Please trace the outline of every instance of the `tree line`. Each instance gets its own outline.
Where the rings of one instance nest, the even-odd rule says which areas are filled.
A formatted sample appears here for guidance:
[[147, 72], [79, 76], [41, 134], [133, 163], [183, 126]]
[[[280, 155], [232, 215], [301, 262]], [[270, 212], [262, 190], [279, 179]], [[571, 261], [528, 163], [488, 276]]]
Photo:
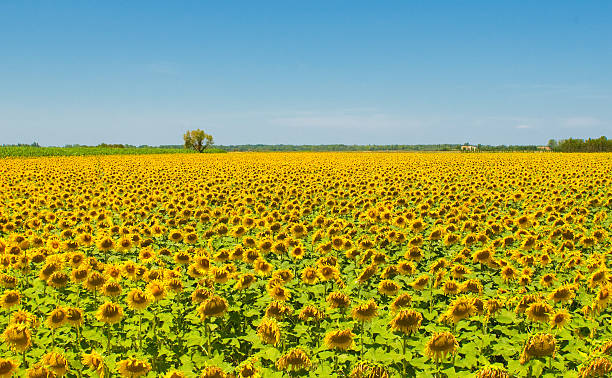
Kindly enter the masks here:
[[586, 139], [571, 138], [557, 141], [553, 139], [549, 141], [548, 145], [552, 150], [562, 152], [612, 152], [612, 140], [608, 140], [604, 135], [599, 138], [594, 139], [592, 138]]

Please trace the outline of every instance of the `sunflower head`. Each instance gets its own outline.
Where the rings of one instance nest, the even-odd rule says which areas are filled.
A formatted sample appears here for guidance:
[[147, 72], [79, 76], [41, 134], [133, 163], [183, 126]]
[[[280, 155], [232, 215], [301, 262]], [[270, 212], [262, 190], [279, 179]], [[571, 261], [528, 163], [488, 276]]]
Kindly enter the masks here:
[[453, 354], [457, 352], [458, 347], [458, 343], [454, 335], [449, 332], [435, 332], [427, 343], [426, 345], [425, 352], [428, 357], [433, 359], [439, 361], [443, 359], [449, 354]]
[[352, 308], [351, 314], [354, 319], [361, 322], [365, 322], [371, 320], [378, 315], [378, 307], [374, 299], [370, 299], [369, 301], [356, 306]]
[[260, 324], [257, 328], [257, 334], [262, 342], [265, 344], [275, 345], [279, 343], [281, 334], [280, 333], [280, 329], [277, 322], [274, 318], [264, 318]]
[[224, 298], [214, 295], [200, 304], [197, 310], [199, 314], [201, 319], [203, 320], [209, 317], [220, 317], [224, 315], [227, 310], [228, 306], [227, 302]]
[[123, 307], [111, 302], [107, 302], [101, 305], [100, 305], [96, 314], [96, 318], [100, 321], [104, 323], [111, 324], [118, 323], [123, 317]]
[[0, 307], [1, 307], [6, 310], [18, 305], [21, 301], [21, 295], [19, 291], [13, 290], [9, 290], [4, 293], [0, 298]]
[[545, 302], [538, 302], [531, 303], [525, 312], [529, 320], [536, 322], [548, 322], [552, 314], [553, 310], [552, 306]]
[[556, 348], [556, 340], [554, 335], [542, 333], [537, 333], [529, 338], [526, 343], [520, 358], [520, 363], [523, 364], [530, 360], [530, 359], [534, 357], [538, 358], [550, 356], [554, 356]]
[[307, 354], [300, 348], [293, 348], [283, 355], [277, 360], [276, 365], [277, 369], [291, 371], [307, 370], [311, 367], [311, 362]]
[[332, 331], [328, 332], [325, 336], [324, 341], [328, 348], [335, 349], [346, 350], [350, 348], [353, 342], [354, 335], [350, 329], [346, 329], [344, 330], [340, 330]]
[[0, 358], [0, 377], [12, 377], [14, 373], [15, 373], [19, 366], [19, 363], [11, 359], [7, 358]]
[[345, 308], [349, 306], [351, 302], [351, 300], [349, 296], [341, 292], [337, 291], [329, 294], [326, 299], [332, 309], [337, 308]]
[[68, 370], [68, 362], [66, 358], [62, 354], [54, 352], [51, 352], [44, 355], [41, 360], [42, 364], [52, 371], [55, 375], [60, 376], [65, 375]]
[[14, 350], [19, 352], [23, 352], [27, 350], [31, 345], [31, 332], [29, 328], [24, 324], [10, 324], [5, 330], [2, 335], [4, 340], [10, 348]]
[[144, 376], [148, 374], [151, 369], [151, 366], [148, 362], [136, 359], [137, 358], [130, 358], [117, 362], [117, 369], [122, 377], [135, 377]]
[[392, 320], [390, 323], [391, 328], [395, 331], [398, 331], [409, 335], [417, 330], [420, 326], [423, 318], [420, 313], [411, 309], [407, 309], [405, 310], [400, 310]]
[[480, 369], [476, 374], [476, 378], [510, 378], [510, 376], [507, 371], [503, 368], [491, 366], [487, 366]]

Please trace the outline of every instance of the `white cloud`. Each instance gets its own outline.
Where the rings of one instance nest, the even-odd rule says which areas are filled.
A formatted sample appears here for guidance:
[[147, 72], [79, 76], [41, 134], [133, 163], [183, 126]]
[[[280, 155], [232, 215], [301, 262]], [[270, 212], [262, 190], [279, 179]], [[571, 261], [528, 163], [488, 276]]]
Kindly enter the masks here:
[[517, 129], [529, 129], [532, 127], [529, 125], [524, 124], [520, 124], [514, 127]]

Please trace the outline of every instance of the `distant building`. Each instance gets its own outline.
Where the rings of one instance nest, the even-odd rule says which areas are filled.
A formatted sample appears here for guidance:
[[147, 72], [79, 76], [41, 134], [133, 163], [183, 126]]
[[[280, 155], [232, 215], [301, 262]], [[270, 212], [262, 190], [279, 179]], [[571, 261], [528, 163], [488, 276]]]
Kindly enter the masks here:
[[479, 149], [475, 146], [467, 145], [462, 145], [461, 147], [461, 151], [468, 151], [468, 152], [472, 151], [476, 151]]
[[547, 146], [539, 146], [537, 147], [538, 151], [546, 152], [544, 151], [552, 151], [551, 147]]

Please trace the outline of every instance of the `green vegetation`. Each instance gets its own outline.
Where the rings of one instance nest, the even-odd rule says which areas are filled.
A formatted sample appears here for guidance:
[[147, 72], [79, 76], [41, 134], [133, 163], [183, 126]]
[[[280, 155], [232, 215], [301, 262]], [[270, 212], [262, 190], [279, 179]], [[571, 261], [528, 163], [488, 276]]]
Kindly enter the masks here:
[[213, 139], [212, 135], [205, 133], [202, 129], [192, 130], [186, 131], [183, 136], [185, 149], [192, 149], [198, 152], [204, 152], [204, 150], [209, 149], [213, 144]]
[[[101, 155], [130, 155], [153, 154], [190, 153], [196, 153], [196, 151], [182, 148], [167, 148], [144, 146], [139, 147], [120, 145], [122, 147], [105, 145], [95, 146], [84, 146], [74, 145], [63, 147], [38, 147], [26, 145], [18, 146], [0, 146], [0, 158], [11, 157], [29, 157], [52, 156], [78, 156]], [[227, 151], [215, 148], [204, 150], [205, 153], [223, 153]]]
[[608, 140], [604, 135], [599, 138], [595, 139], [588, 138], [587, 140], [570, 138], [568, 139], [557, 141], [551, 139], [548, 144], [553, 150], [561, 152], [612, 152], [612, 140]]

